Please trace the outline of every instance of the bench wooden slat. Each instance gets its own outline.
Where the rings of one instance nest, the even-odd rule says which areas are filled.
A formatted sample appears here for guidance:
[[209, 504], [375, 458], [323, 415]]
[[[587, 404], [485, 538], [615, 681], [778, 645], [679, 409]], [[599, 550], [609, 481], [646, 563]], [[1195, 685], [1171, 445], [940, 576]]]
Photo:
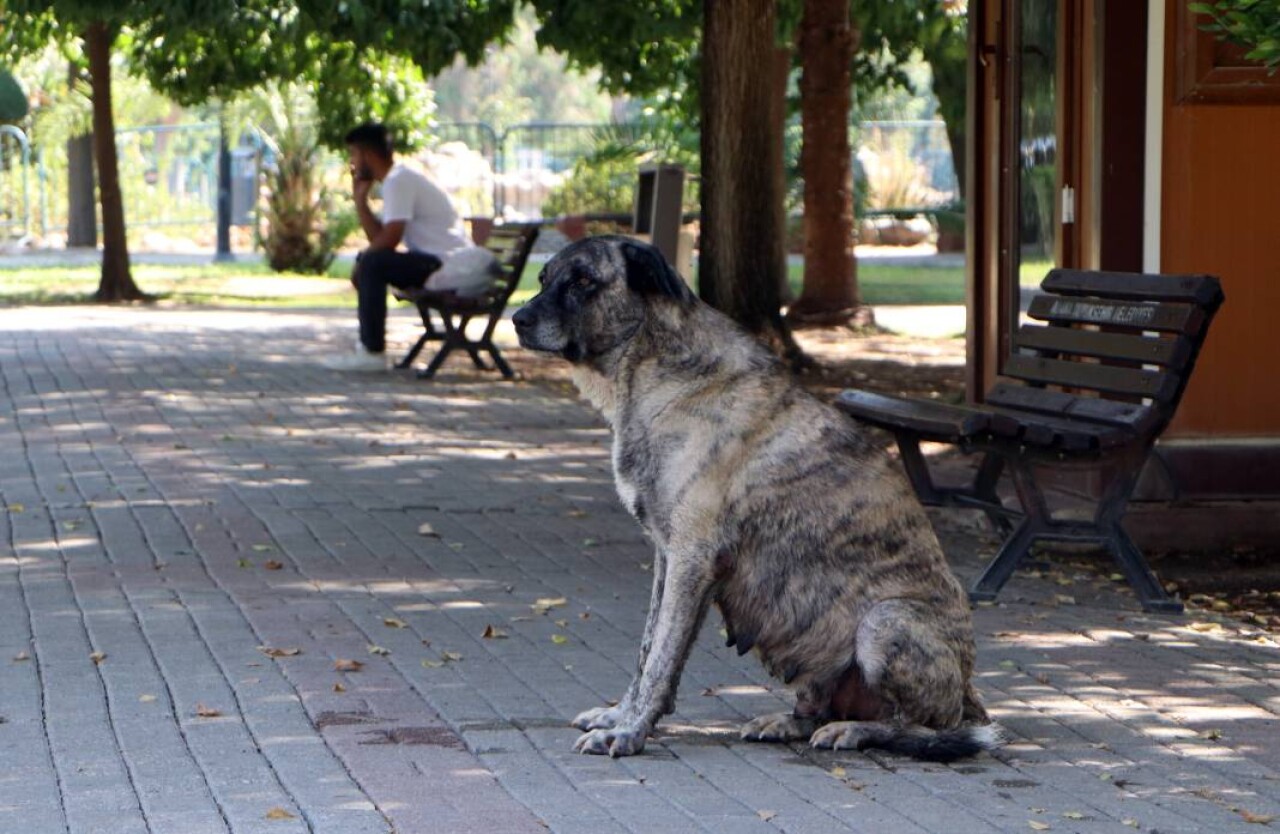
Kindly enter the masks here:
[[1017, 434], [1001, 434], [1005, 436], [1016, 437], [1031, 445], [1060, 448], [1069, 451], [1085, 451], [1102, 448], [1113, 448], [1131, 442], [1137, 435], [1132, 429], [1058, 416], [1001, 407], [991, 406], [993, 430], [997, 424], [1015, 424], [1019, 430]]
[[1088, 298], [1080, 298], [1046, 295], [1038, 295], [1033, 298], [1028, 314], [1033, 319], [1062, 323], [1077, 323], [1103, 325], [1132, 329], [1140, 331], [1149, 330], [1194, 334], [1198, 332], [1205, 316], [1199, 307], [1178, 303], [1161, 303], [1149, 304]]
[[1176, 392], [1178, 379], [1174, 374], [1166, 372], [1051, 359], [1014, 354], [1007, 357], [1002, 371], [1004, 375], [1030, 382], [1094, 390], [1115, 394], [1145, 397], [1167, 402]]
[[1086, 295], [1121, 300], [1142, 300], [1182, 302], [1216, 307], [1224, 298], [1219, 280], [1207, 275], [1156, 275], [1132, 273], [1053, 269], [1040, 286], [1045, 291], [1063, 295], [1082, 296]]
[[1182, 366], [1190, 354], [1190, 343], [1185, 337], [1163, 338], [1050, 326], [1024, 325], [1018, 330], [1015, 346], [1049, 352], [1162, 365], [1176, 369]]
[[1066, 416], [1075, 419], [1122, 427], [1140, 433], [1144, 431], [1155, 422], [1156, 416], [1152, 407], [1148, 405], [1075, 395], [1064, 392], [1007, 383], [996, 383], [988, 393], [985, 399], [990, 404], [1055, 416]]
[[975, 436], [986, 430], [990, 417], [987, 412], [963, 406], [908, 399], [859, 390], [849, 390], [841, 393], [834, 404], [852, 416], [885, 429], [913, 431], [929, 439], [954, 440]]

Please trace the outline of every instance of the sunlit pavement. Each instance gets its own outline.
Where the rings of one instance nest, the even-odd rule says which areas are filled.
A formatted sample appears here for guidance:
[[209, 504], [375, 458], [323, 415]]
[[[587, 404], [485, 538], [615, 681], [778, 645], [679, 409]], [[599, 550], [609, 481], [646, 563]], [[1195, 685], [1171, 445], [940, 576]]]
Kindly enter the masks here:
[[[350, 313], [49, 308], [0, 310], [0, 718], [0, 831], [16, 834], [135, 832], [685, 832], [1251, 831], [1280, 813], [1280, 655], [1269, 640], [1235, 625], [1143, 615], [1107, 576], [1071, 567], [1014, 577], [998, 606], [977, 609], [980, 690], [1012, 741], [999, 753], [944, 767], [880, 755], [739, 743], [735, 727], [751, 715], [787, 708], [785, 697], [752, 660], [725, 648], [712, 616], [688, 666], [679, 707], [641, 757], [619, 760], [572, 755], [571, 715], [620, 694], [630, 673], [648, 599], [650, 550], [614, 496], [602, 423], [557, 385], [501, 382], [458, 364], [433, 384], [402, 374], [362, 376], [323, 371], [317, 359], [352, 342]], [[970, 576], [993, 544], [973, 517], [946, 512], [933, 516], [959, 572]], [[396, 340], [407, 341], [411, 319], [395, 317]]]

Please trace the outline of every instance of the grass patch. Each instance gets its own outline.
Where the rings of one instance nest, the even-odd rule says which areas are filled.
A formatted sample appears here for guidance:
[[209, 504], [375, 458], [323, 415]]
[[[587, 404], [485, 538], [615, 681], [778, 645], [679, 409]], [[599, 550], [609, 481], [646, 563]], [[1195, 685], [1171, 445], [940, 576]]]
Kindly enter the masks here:
[[[960, 267], [934, 267], [902, 266], [858, 263], [858, 280], [863, 303], [877, 305], [944, 305], [964, 303], [964, 269]], [[526, 269], [520, 285], [512, 299], [513, 306], [524, 303], [536, 293], [538, 267], [531, 263]], [[803, 264], [790, 264], [788, 279], [794, 293], [798, 296], [801, 290], [803, 277]]]
[[[272, 272], [263, 262], [243, 262], [178, 265], [136, 264], [132, 267], [134, 280], [143, 291], [157, 296], [166, 304], [218, 306], [324, 307], [354, 308], [357, 300], [347, 281], [350, 265], [335, 263], [326, 275], [303, 275]], [[0, 269], [0, 303], [11, 305], [42, 305], [87, 303], [98, 287], [101, 268], [96, 264], [79, 265], [37, 265]]]
[[[185, 265], [134, 264], [134, 279], [144, 291], [158, 296], [164, 303], [178, 305], [355, 308], [356, 299], [347, 282], [350, 264], [335, 262], [324, 276], [274, 273], [263, 262], [255, 261]], [[858, 281], [864, 303], [876, 305], [943, 305], [964, 303], [964, 270], [960, 267], [901, 266], [878, 263], [858, 263]], [[14, 305], [87, 303], [98, 286], [99, 267], [95, 264], [63, 266], [38, 265], [0, 268], [0, 304]], [[511, 303], [517, 307], [536, 294], [540, 263], [529, 263]], [[1023, 286], [1037, 286], [1052, 264], [1046, 261], [1023, 262], [1020, 279]], [[788, 279], [797, 296], [802, 286], [803, 265], [791, 264]]]

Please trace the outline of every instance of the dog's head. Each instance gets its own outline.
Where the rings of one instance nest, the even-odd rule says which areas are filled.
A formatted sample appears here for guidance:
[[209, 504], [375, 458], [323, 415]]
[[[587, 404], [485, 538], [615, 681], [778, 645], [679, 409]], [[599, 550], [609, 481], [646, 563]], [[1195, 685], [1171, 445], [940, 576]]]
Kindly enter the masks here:
[[656, 304], [691, 304], [696, 300], [687, 285], [653, 246], [616, 235], [584, 239], [567, 247], [546, 264], [540, 275], [541, 291], [512, 317], [521, 345], [532, 350], [557, 353], [572, 362], [584, 362], [606, 354], [632, 339]]

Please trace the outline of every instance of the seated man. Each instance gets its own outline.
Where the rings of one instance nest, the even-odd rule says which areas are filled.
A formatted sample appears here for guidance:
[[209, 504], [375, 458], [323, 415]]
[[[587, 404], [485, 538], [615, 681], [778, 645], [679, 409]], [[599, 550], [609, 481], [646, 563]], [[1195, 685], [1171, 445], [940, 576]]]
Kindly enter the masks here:
[[[421, 173], [394, 162], [392, 142], [385, 125], [366, 122], [345, 136], [353, 179], [353, 195], [361, 226], [370, 244], [358, 257], [351, 279], [358, 293], [359, 343], [355, 353], [330, 358], [325, 365], [338, 370], [386, 370], [385, 333], [388, 285], [404, 289], [423, 287], [429, 278], [449, 256], [472, 247], [461, 219], [445, 193]], [[382, 182], [382, 219], [376, 218], [369, 205], [369, 194], [374, 182]], [[402, 242], [407, 251], [398, 249]]]

